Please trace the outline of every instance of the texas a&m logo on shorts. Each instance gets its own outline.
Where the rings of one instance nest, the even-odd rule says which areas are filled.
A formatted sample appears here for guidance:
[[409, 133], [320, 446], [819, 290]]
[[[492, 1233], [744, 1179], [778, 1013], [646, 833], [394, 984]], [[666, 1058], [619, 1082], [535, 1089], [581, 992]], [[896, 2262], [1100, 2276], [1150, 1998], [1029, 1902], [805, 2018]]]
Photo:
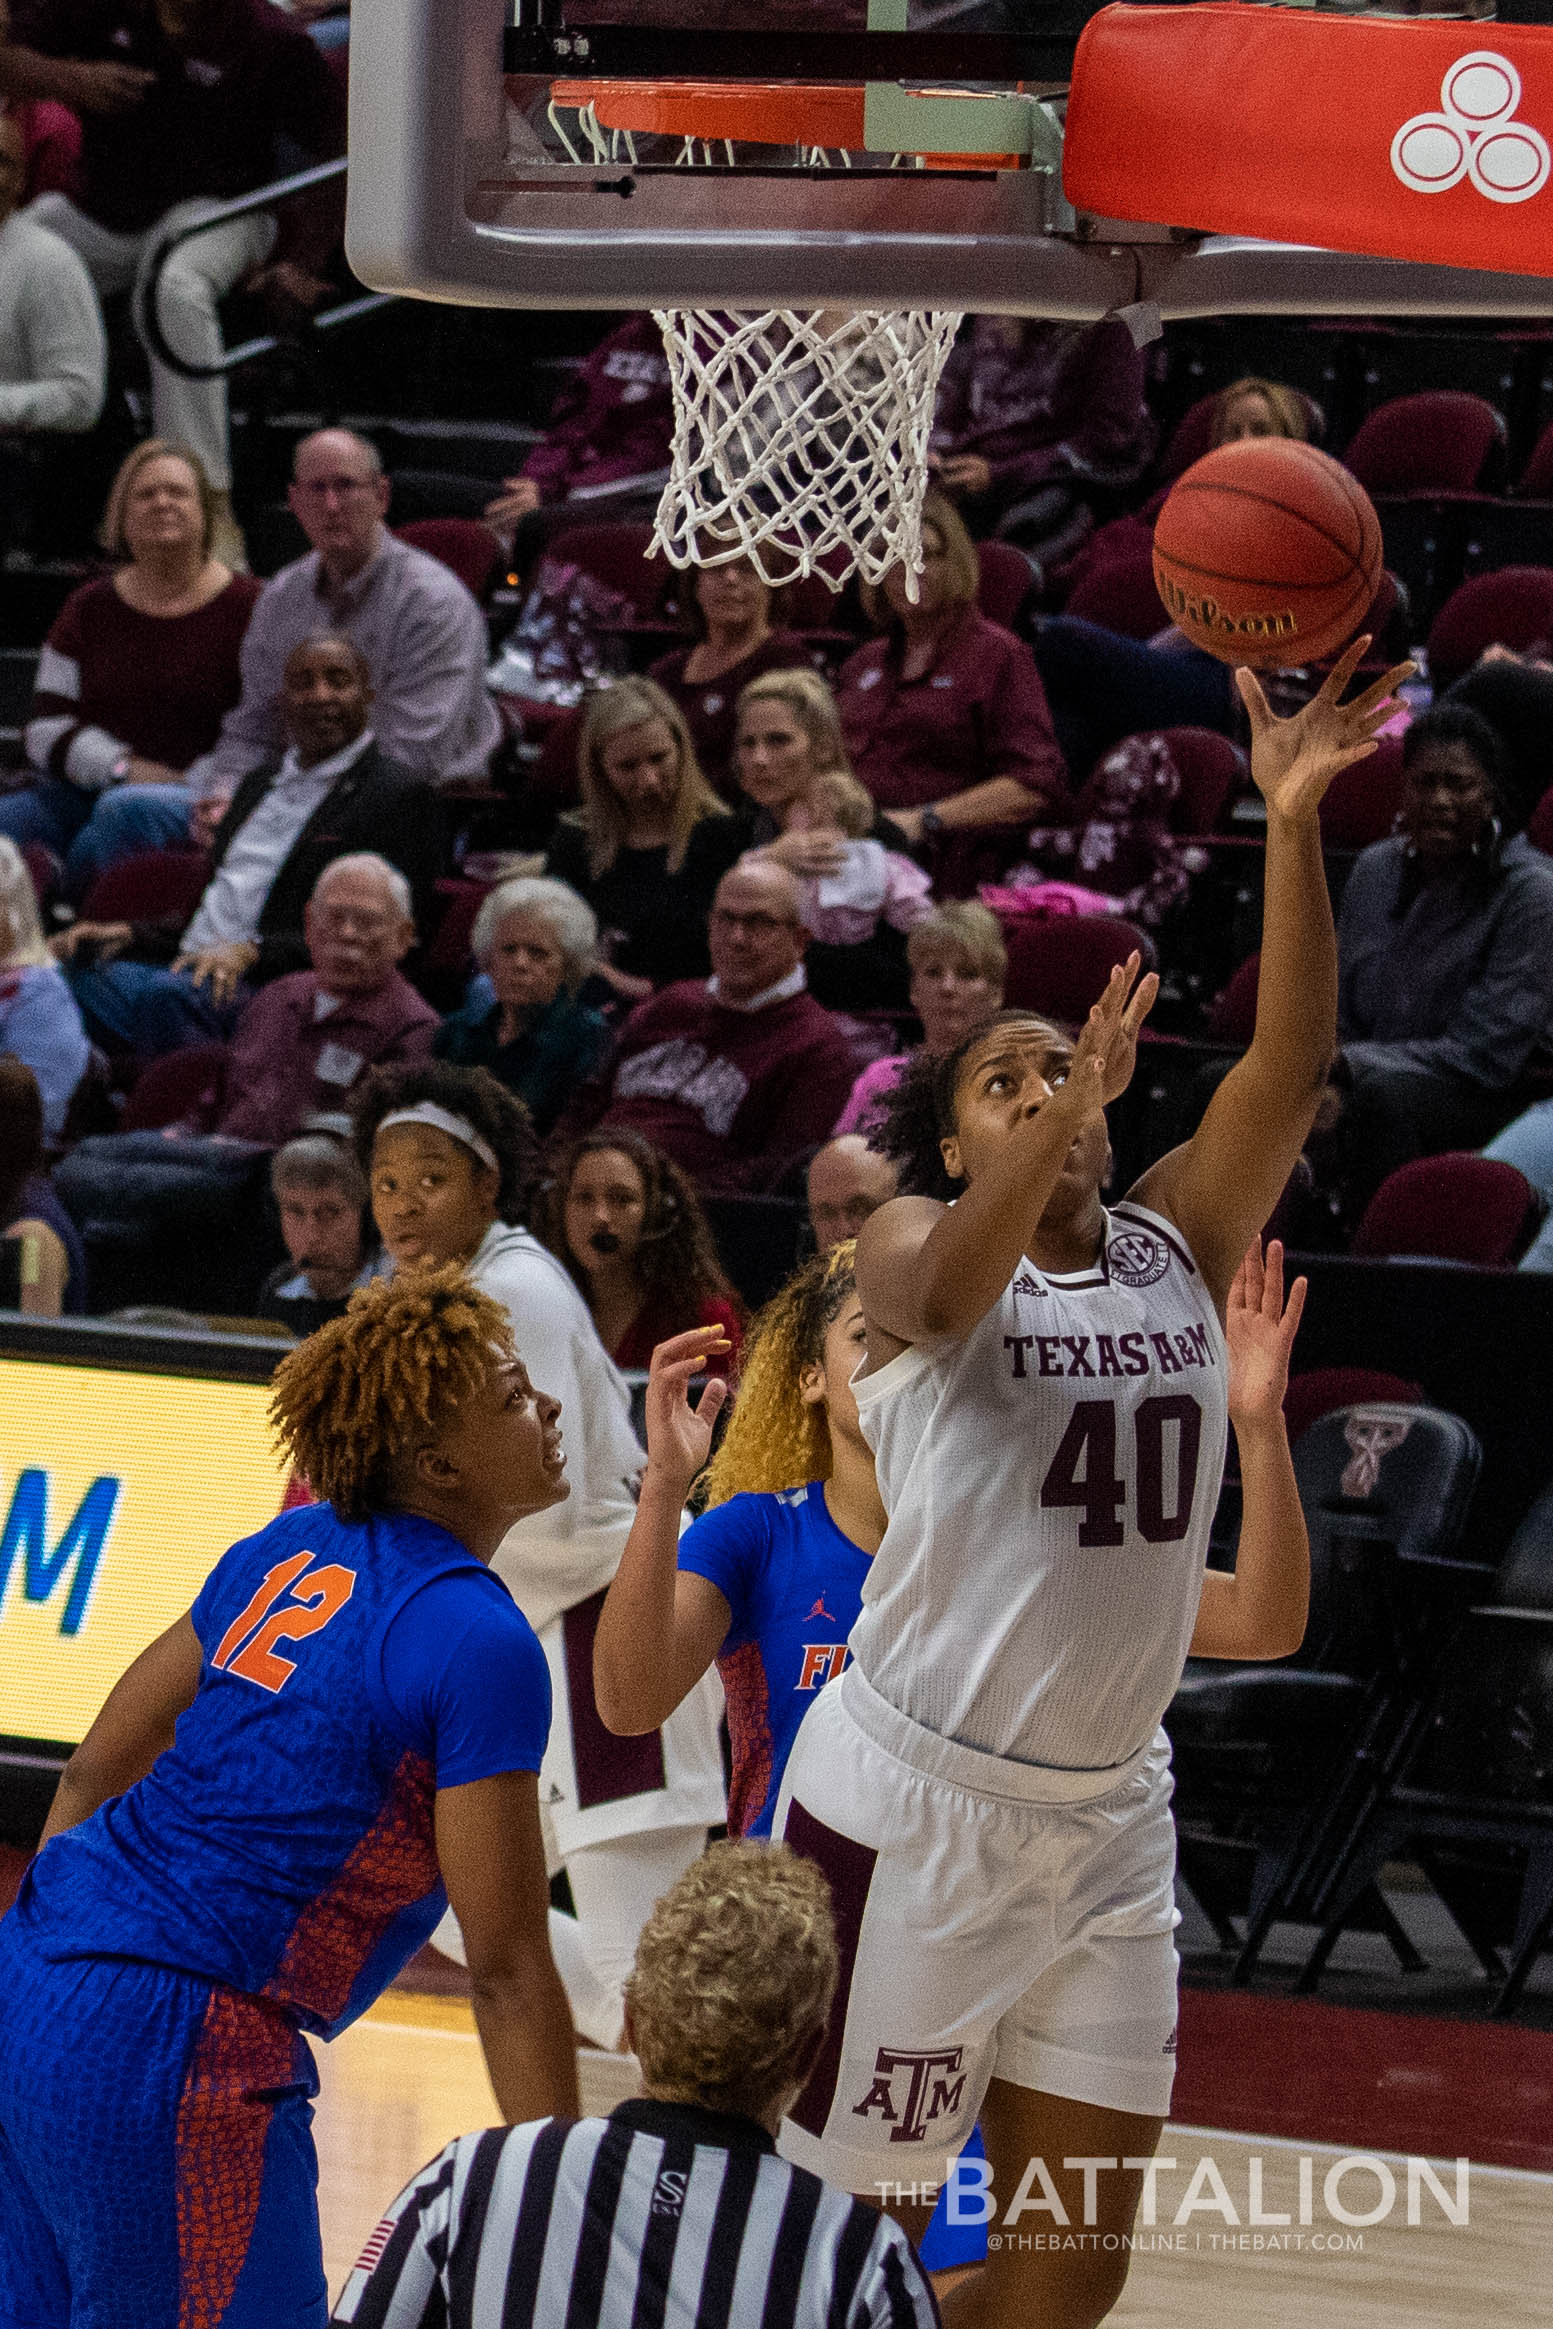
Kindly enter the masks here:
[[1107, 1260], [1110, 1277], [1122, 1284], [1134, 1288], [1144, 1288], [1156, 1283], [1169, 1267], [1169, 1251], [1164, 1242], [1143, 1229], [1129, 1228], [1113, 1237], [1107, 1247]]
[[890, 2124], [891, 2143], [924, 2141], [929, 2125], [937, 2119], [958, 2114], [965, 2091], [962, 2047], [932, 2052], [913, 2052], [881, 2047], [877, 2051], [873, 2081], [863, 2101], [853, 2107], [853, 2116], [878, 2115]]

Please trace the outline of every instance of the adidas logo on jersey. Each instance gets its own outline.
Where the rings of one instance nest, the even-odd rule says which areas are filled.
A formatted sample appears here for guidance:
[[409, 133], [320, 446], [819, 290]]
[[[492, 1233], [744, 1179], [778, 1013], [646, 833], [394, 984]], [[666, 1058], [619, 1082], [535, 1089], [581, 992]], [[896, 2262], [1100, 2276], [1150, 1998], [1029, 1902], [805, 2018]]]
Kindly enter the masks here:
[[1014, 1279], [1012, 1291], [1016, 1295], [1022, 1294], [1034, 1297], [1047, 1297], [1049, 1290], [1028, 1271], [1023, 1271]]

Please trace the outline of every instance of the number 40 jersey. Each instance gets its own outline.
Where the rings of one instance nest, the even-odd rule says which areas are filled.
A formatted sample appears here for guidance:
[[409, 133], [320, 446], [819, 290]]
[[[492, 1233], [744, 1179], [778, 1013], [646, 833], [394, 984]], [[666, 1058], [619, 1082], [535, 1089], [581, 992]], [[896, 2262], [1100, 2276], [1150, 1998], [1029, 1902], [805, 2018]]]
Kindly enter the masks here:
[[346, 1524], [325, 1504], [290, 1511], [221, 1557], [190, 1612], [204, 1657], [196, 1697], [177, 1722], [175, 1740], [140, 1782], [46, 1845], [25, 1878], [13, 1916], [18, 1931], [48, 1960], [113, 1956], [165, 1966], [268, 2001], [304, 2029], [332, 2037], [372, 2001], [430, 1935], [446, 1906], [432, 1831], [436, 1791], [508, 1772], [540, 1769], [551, 1701], [546, 1661], [533, 1632], [500, 1581], [441, 1526], [404, 1514]]
[[862, 1432], [873, 1449], [889, 1526], [869, 1573], [851, 1647], [860, 1672], [889, 1703], [926, 1729], [1002, 1759], [1091, 1771], [1124, 1763], [1149, 1741], [1179, 1681], [1195, 1621], [1227, 1439], [1227, 1352], [1215, 1307], [1176, 1228], [1157, 1214], [1125, 1203], [1108, 1212], [1095, 1265], [1060, 1277], [1023, 1263], [1003, 1295], [966, 1337], [914, 1346], [854, 1384]]

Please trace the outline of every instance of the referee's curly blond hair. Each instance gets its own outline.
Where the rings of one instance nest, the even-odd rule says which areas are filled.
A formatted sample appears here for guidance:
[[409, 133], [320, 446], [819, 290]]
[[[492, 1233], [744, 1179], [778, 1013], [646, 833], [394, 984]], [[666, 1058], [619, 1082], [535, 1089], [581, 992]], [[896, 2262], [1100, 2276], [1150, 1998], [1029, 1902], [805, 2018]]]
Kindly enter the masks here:
[[352, 1295], [345, 1314], [326, 1323], [280, 1362], [273, 1379], [270, 1417], [276, 1440], [318, 1499], [329, 1502], [343, 1521], [359, 1522], [383, 1507], [391, 1492], [393, 1465], [411, 1451], [415, 1435], [435, 1431], [448, 1414], [489, 1380], [496, 1366], [513, 1355], [512, 1327], [505, 1310], [473, 1285], [455, 1262], [375, 1281]]
[[827, 2021], [838, 1978], [838, 1959], [829, 1885], [819, 1869], [783, 1844], [716, 1842], [658, 1902], [640, 1935], [625, 1998], [632, 2038], [648, 2092], [658, 2099], [759, 2116], [796, 2086], [806, 2071], [806, 2055]]

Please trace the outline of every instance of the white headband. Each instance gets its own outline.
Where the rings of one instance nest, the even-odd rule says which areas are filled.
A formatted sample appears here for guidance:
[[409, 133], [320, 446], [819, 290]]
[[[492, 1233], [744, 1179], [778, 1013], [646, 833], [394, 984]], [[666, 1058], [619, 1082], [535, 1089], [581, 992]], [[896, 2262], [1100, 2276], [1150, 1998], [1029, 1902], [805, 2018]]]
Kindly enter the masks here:
[[469, 1149], [483, 1165], [499, 1173], [500, 1167], [496, 1154], [484, 1139], [466, 1119], [434, 1102], [424, 1100], [409, 1106], [394, 1110], [381, 1119], [377, 1128], [379, 1133], [391, 1127], [403, 1124], [418, 1123], [440, 1130]]

